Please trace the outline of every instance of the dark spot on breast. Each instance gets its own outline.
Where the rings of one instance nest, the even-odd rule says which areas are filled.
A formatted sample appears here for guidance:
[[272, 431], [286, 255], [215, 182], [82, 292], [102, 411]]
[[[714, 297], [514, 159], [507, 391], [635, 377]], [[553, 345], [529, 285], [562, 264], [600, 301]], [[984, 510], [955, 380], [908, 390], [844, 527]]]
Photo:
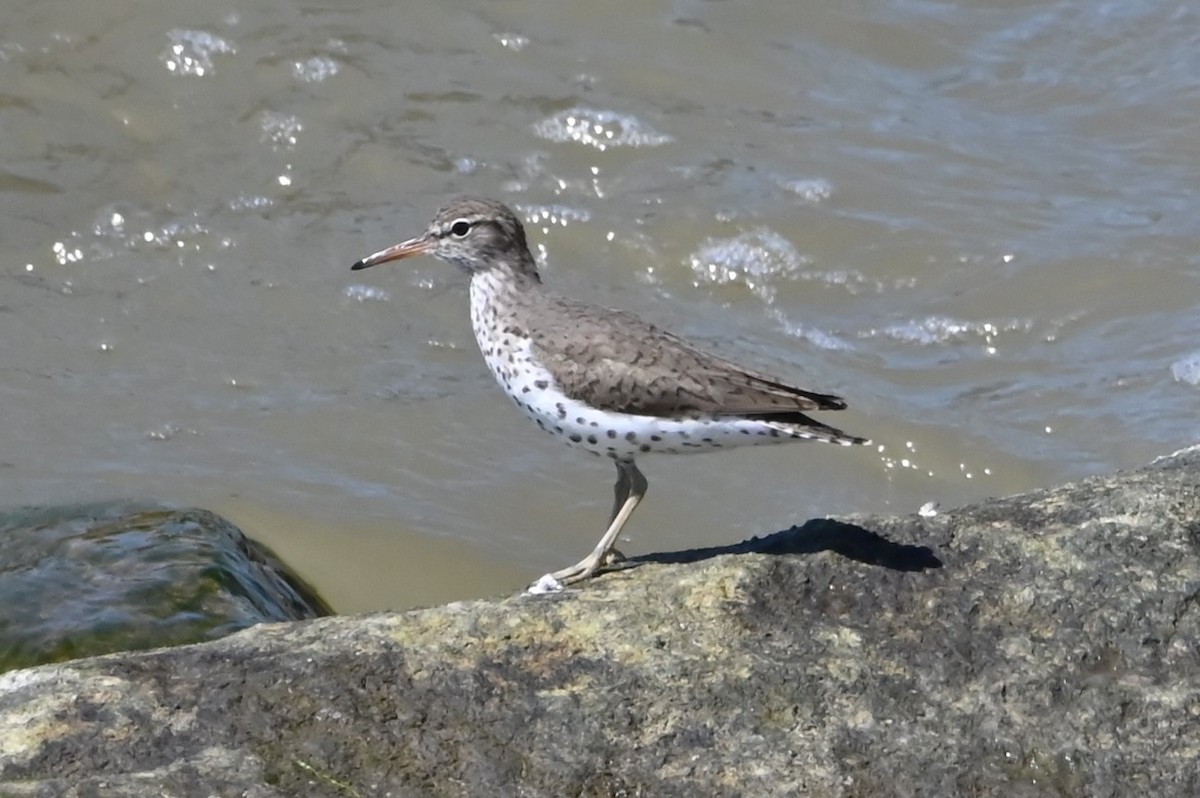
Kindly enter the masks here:
[[769, 433], [771, 437], [775, 438], [779, 437], [780, 433], [779, 430], [775, 429], [771, 429]]
[[598, 421], [594, 421], [589, 422], [590, 426], [594, 427], [598, 427], [599, 425]]
[[582, 436], [578, 433], [572, 433], [568, 438], [573, 442], [578, 443], [582, 441]]
[[652, 447], [648, 444], [642, 444], [640, 447], [640, 451], [644, 453], [650, 452]]
[[614, 440], [617, 436], [617, 431], [614, 429], [608, 429], [606, 432], [607, 437]]
[[715, 440], [711, 437], [705, 437], [701, 439], [703, 443], [708, 444], [712, 444]]
[[549, 386], [548, 380], [543, 379], [539, 379], [534, 382], [535, 387], [536, 387], [540, 390], [546, 390]]
[[576, 418], [576, 424], [581, 425], [587, 424], [586, 423], [586, 419], [581, 416]]
[[662, 436], [655, 434], [650, 436], [651, 441], [658, 442], [662, 440]]
[[531, 389], [528, 385], [522, 387], [522, 393], [529, 393]]
[[594, 435], [588, 435], [587, 438], [588, 443], [593, 445], [597, 444], [597, 437]]
[[624, 436], [627, 441], [631, 442], [635, 442], [637, 439], [637, 434], [633, 432], [629, 432]]

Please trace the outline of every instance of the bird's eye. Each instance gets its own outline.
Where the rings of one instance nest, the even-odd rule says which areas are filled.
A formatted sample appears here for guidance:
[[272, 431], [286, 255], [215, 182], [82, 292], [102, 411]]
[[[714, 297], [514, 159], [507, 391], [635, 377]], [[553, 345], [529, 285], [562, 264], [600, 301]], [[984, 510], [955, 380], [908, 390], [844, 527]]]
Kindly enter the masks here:
[[460, 219], [451, 226], [450, 230], [453, 235], [460, 238], [466, 236], [470, 229], [470, 224], [466, 220]]

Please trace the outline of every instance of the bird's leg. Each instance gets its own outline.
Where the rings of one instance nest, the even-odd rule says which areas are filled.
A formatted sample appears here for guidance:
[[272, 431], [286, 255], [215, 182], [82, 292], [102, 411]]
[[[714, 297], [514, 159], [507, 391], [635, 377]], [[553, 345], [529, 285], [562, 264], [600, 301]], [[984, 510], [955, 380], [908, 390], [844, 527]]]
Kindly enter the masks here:
[[[614, 487], [614, 500], [607, 528], [610, 528], [628, 499], [630, 493], [632, 482], [627, 472], [618, 465], [618, 477]], [[626, 558], [616, 547], [614, 538], [613, 544], [609, 549], [600, 565], [605, 566], [612, 565]]]
[[632, 460], [617, 460], [618, 477], [614, 489], [614, 509], [608, 528], [592, 552], [577, 564], [553, 573], [548, 576], [562, 584], [568, 584], [588, 578], [604, 563], [606, 557], [612, 550], [623, 526], [644, 495], [648, 487], [648, 482]]

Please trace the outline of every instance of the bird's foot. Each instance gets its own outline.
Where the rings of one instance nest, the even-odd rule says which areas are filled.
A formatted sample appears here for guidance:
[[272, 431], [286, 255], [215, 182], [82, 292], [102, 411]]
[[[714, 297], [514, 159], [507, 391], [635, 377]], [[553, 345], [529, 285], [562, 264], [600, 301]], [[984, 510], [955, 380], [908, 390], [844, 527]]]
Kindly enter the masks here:
[[581, 581], [593, 576], [600, 567], [602, 563], [606, 563], [611, 552], [594, 552], [589, 556], [572, 566], [544, 575], [529, 587], [526, 592], [533, 594], [541, 594], [560, 591], [567, 585]]
[[547, 573], [541, 577], [527, 588], [525, 592], [531, 595], [541, 595], [560, 592], [565, 588], [564, 584], [552, 574]]

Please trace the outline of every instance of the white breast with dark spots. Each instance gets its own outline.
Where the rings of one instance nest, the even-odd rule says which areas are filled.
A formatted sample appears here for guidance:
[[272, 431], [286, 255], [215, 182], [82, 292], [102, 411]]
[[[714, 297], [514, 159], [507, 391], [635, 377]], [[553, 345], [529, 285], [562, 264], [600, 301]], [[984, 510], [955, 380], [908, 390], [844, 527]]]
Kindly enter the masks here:
[[472, 323], [477, 342], [489, 368], [499, 384], [522, 412], [544, 430], [563, 439], [569, 445], [617, 459], [630, 459], [639, 454], [656, 452], [685, 453], [748, 445], [771, 444], [806, 438], [822, 438], [790, 425], [743, 419], [685, 418], [678, 419], [604, 411], [589, 406], [564, 394], [550, 372], [538, 363], [529, 340], [513, 326], [505, 324], [483, 300], [489, 286], [477, 274], [471, 285]]

